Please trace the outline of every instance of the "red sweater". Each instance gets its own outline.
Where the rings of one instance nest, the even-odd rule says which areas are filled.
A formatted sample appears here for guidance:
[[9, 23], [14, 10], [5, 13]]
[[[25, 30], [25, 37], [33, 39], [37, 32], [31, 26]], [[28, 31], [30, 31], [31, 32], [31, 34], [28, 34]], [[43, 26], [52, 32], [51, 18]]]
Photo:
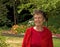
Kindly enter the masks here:
[[28, 29], [27, 29], [23, 40], [22, 47], [53, 47], [52, 39], [52, 35], [50, 31], [45, 27], [42, 28], [45, 29], [41, 32], [39, 32], [33, 29], [33, 27], [32, 27]]

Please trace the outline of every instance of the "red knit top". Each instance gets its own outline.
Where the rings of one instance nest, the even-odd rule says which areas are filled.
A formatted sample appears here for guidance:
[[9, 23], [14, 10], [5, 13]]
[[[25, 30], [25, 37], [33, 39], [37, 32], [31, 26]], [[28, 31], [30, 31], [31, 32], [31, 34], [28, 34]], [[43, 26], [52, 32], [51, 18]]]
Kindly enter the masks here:
[[42, 31], [37, 31], [32, 27], [28, 29], [27, 28], [26, 34], [25, 34], [23, 42], [22, 47], [53, 47], [52, 39], [52, 35], [50, 31], [45, 27], [44, 26]]
[[36, 30], [32, 28], [32, 34], [31, 43], [31, 47], [41, 47], [41, 39], [44, 31], [36, 31]]

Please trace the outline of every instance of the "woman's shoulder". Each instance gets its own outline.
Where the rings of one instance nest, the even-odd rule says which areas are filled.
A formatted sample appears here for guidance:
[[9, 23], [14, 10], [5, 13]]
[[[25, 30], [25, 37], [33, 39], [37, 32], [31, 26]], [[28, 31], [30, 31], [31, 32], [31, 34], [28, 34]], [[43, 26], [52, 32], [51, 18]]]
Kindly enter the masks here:
[[44, 27], [45, 31], [47, 34], [47, 36], [52, 36], [52, 33], [48, 27]]
[[33, 27], [29, 27], [26, 29], [26, 33], [32, 32], [31, 31]]
[[34, 27], [29, 27], [25, 30], [30, 30]]
[[48, 27], [44, 26], [43, 27], [44, 29], [49, 30]]
[[44, 29], [45, 30], [50, 33], [51, 33], [50, 29], [47, 27], [45, 26], [43, 27]]

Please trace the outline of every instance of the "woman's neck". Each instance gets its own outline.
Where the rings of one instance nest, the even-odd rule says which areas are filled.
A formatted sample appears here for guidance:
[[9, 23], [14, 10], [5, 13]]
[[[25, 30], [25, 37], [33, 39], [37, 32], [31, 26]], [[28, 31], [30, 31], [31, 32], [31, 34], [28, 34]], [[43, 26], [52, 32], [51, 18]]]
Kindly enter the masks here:
[[38, 31], [42, 31], [43, 30], [43, 26], [34, 26], [34, 29]]

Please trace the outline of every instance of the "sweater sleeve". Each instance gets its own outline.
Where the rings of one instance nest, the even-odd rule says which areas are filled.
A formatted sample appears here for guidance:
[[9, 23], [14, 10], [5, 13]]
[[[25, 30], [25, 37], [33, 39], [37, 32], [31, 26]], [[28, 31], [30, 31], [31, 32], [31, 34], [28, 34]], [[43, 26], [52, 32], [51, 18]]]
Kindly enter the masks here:
[[30, 28], [28, 28], [25, 33], [22, 44], [22, 47], [26, 47], [26, 45], [28, 41], [28, 39], [30, 35]]
[[28, 29], [27, 29], [24, 36], [22, 44], [22, 47], [26, 47], [26, 40], [28, 33]]
[[52, 37], [52, 33], [50, 31], [49, 36], [48, 43], [48, 47], [53, 47], [53, 42]]
[[47, 34], [48, 37], [48, 41], [47, 39], [48, 43], [48, 47], [53, 47], [53, 44], [52, 33], [46, 26], [45, 29], [47, 30], [48, 36]]

